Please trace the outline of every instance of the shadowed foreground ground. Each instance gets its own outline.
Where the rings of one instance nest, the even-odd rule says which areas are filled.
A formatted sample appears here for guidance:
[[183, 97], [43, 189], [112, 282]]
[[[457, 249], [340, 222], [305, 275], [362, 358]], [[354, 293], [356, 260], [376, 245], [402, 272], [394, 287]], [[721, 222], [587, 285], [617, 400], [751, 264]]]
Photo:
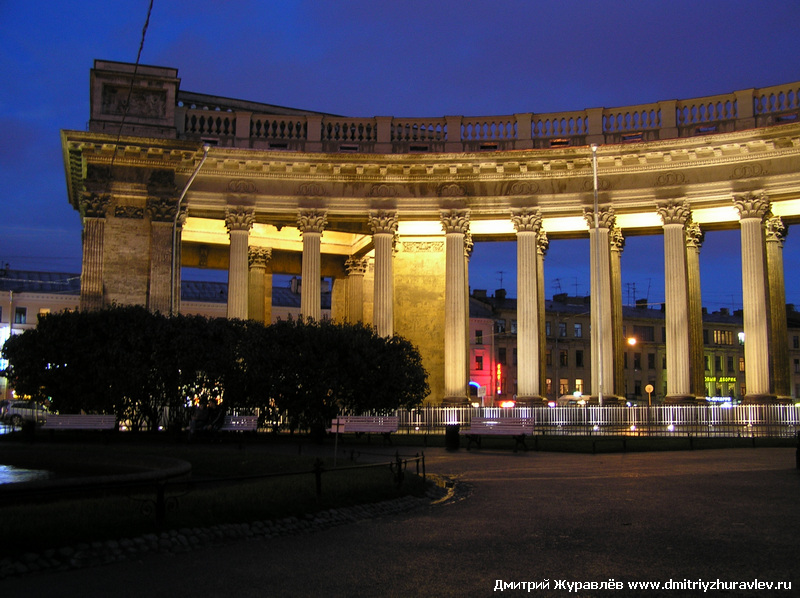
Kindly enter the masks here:
[[[512, 595], [563, 596], [792, 596], [800, 586], [797, 564], [797, 535], [800, 528], [800, 472], [795, 467], [795, 448], [762, 448], [678, 452], [592, 455], [559, 453], [427, 450], [428, 471], [457, 478], [459, 491], [452, 501], [402, 514], [364, 521], [309, 534], [247, 541], [170, 556], [151, 556], [135, 561], [62, 573], [48, 573], [0, 582], [0, 593], [4, 598], [53, 596], [68, 597], [283, 596], [485, 596]], [[556, 582], [661, 581], [751, 581], [792, 582], [792, 590], [770, 591], [584, 590], [574, 593]], [[547, 583], [529, 592], [527, 586], [495, 591], [497, 581]]]

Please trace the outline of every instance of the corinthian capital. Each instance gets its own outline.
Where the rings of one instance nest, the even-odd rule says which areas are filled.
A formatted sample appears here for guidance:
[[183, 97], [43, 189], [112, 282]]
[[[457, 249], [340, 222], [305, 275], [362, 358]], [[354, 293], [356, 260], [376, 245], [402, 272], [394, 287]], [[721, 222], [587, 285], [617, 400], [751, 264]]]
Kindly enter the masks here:
[[542, 255], [544, 257], [546, 254], [549, 247], [549, 240], [546, 231], [540, 230], [537, 239], [537, 253]]
[[298, 228], [301, 233], [322, 233], [327, 222], [327, 212], [323, 210], [310, 209], [298, 212], [298, 219], [297, 217]]
[[624, 248], [625, 244], [625, 239], [621, 229], [617, 227], [615, 227], [610, 230], [609, 242], [610, 240], [610, 247], [612, 251], [622, 252]]
[[541, 214], [539, 209], [526, 208], [511, 211], [511, 219], [517, 232], [531, 232], [538, 233], [541, 228], [542, 220]]
[[346, 271], [349, 276], [362, 276], [366, 273], [369, 261], [367, 258], [359, 258], [350, 256], [345, 262], [345, 267]]
[[106, 194], [99, 194], [86, 192], [82, 194], [80, 202], [80, 213], [86, 218], [104, 218], [110, 201], [110, 195]]
[[770, 207], [769, 200], [767, 196], [764, 192], [739, 195], [733, 196], [733, 202], [742, 220], [746, 219], [757, 218], [763, 220], [769, 211]]
[[369, 224], [370, 228], [374, 234], [394, 234], [397, 232], [398, 226], [397, 212], [393, 210], [371, 210], [369, 213]]
[[[598, 207], [598, 224], [599, 228], [612, 229], [615, 224], [615, 215], [612, 207]], [[594, 210], [589, 208], [584, 208], [584, 217], [590, 229], [595, 228], [594, 214]]]
[[256, 267], [265, 268], [270, 260], [272, 255], [272, 248], [268, 247], [259, 247], [253, 246], [248, 248], [248, 260], [250, 269]]
[[776, 216], [772, 216], [767, 218], [765, 223], [766, 227], [766, 241], [779, 243], [782, 248], [788, 233], [788, 229], [784, 224], [781, 218]]
[[469, 210], [463, 209], [454, 209], [452, 210], [445, 210], [441, 211], [441, 220], [443, 229], [446, 234], [457, 233], [466, 234], [469, 230]]
[[147, 201], [147, 212], [152, 221], [163, 222], [173, 222], [177, 213], [177, 199], [172, 199], [165, 197], [149, 197]]
[[226, 210], [225, 221], [228, 232], [239, 230], [249, 231], [254, 222], [254, 210], [251, 208], [245, 208], [240, 206], [232, 209], [228, 207]]
[[688, 204], [685, 200], [671, 200], [664, 202], [660, 202], [657, 206], [657, 212], [661, 218], [664, 225], [678, 224], [685, 225], [691, 219], [691, 211]]
[[694, 222], [690, 222], [686, 228], [686, 241], [687, 247], [691, 247], [698, 250], [700, 249], [704, 240], [704, 234], [699, 225]]

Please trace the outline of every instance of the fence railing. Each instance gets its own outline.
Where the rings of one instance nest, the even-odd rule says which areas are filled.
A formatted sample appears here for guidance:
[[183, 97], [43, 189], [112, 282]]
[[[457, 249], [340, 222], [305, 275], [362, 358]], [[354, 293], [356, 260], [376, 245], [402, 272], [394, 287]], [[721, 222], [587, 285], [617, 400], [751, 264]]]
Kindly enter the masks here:
[[400, 410], [395, 413], [399, 418], [398, 434], [442, 434], [451, 425], [469, 427], [472, 417], [531, 418], [535, 421], [534, 429], [537, 434], [572, 435], [645, 435], [668, 436], [672, 435], [793, 437], [800, 428], [800, 408], [794, 405], [682, 406], [625, 407], [621, 406], [588, 406], [579, 407], [518, 407], [512, 408], [426, 407], [410, 410]]
[[800, 81], [766, 88], [741, 90], [730, 93], [683, 100], [673, 100], [615, 108], [597, 108], [555, 113], [524, 113], [502, 116], [453, 116], [428, 118], [358, 117], [348, 118], [318, 114], [272, 114], [242, 109], [234, 102], [227, 106], [216, 98], [189, 93], [190, 101], [182, 101], [180, 92], [176, 115], [176, 127], [179, 138], [213, 141], [222, 146], [317, 152], [365, 152], [388, 153], [461, 151], [481, 151], [580, 146], [590, 143], [626, 143], [706, 135], [800, 121]]

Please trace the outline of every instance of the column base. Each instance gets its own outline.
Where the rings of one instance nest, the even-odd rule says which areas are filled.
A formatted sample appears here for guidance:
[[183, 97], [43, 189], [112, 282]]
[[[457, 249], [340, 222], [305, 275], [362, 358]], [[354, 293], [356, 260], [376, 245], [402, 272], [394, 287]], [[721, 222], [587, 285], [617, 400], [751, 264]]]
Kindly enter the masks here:
[[442, 405], [448, 407], [458, 407], [471, 405], [466, 396], [455, 396], [453, 397], [444, 397], [442, 401]]
[[[616, 395], [610, 394], [603, 394], [603, 399], [602, 406], [615, 406], [619, 405], [624, 404], [624, 399]], [[596, 406], [600, 405], [599, 395], [592, 395], [587, 397], [585, 396], [583, 397], [588, 405]]]
[[698, 403], [697, 398], [693, 395], [675, 394], [673, 395], [667, 395], [664, 400], [664, 404], [669, 405], [693, 405]]
[[776, 395], [767, 393], [761, 394], [752, 394], [746, 394], [742, 402], [744, 404], [778, 404], [778, 398]]
[[516, 407], [530, 407], [547, 406], [547, 398], [537, 395], [533, 395], [531, 396], [524, 396], [526, 397], [518, 396], [516, 398]]

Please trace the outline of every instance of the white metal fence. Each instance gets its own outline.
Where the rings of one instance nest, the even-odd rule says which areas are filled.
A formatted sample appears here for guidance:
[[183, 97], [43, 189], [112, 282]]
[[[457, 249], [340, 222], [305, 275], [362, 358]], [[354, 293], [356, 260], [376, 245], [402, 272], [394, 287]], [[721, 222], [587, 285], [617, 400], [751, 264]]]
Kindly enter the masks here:
[[468, 427], [472, 417], [531, 418], [535, 421], [535, 433], [551, 435], [650, 435], [655, 436], [690, 435], [697, 436], [792, 437], [800, 430], [800, 407], [793, 405], [743, 405], [727, 407], [711, 406], [670, 406], [636, 407], [612, 406], [487, 408], [429, 406], [411, 410], [400, 410], [396, 412], [400, 422], [398, 433], [403, 434], [427, 433], [431, 434], [444, 433], [448, 426]]

